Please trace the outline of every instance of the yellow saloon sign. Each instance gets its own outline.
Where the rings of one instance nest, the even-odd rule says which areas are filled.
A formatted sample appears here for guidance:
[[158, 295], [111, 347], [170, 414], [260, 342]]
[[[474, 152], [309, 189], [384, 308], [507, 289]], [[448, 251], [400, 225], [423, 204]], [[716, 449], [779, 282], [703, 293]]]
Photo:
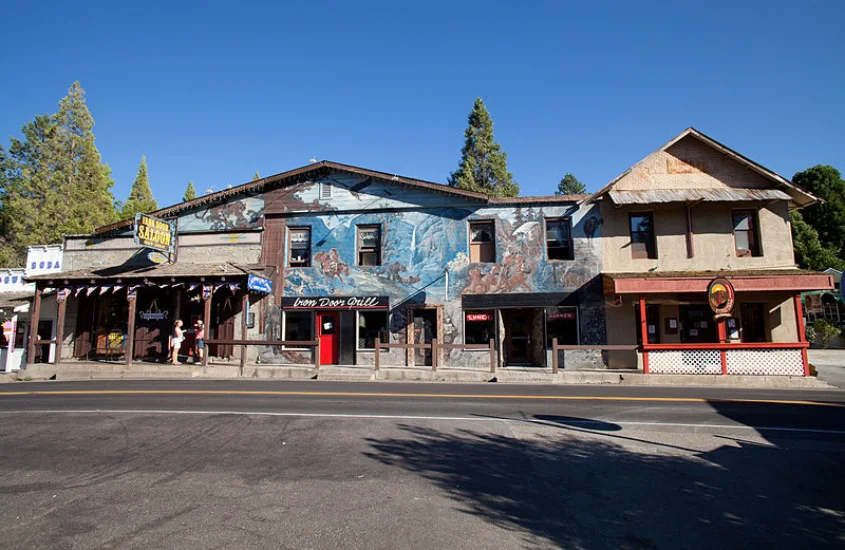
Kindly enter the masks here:
[[176, 231], [174, 223], [170, 222], [148, 215], [140, 213], [136, 215], [134, 236], [136, 244], [145, 247], [169, 253], [173, 251]]

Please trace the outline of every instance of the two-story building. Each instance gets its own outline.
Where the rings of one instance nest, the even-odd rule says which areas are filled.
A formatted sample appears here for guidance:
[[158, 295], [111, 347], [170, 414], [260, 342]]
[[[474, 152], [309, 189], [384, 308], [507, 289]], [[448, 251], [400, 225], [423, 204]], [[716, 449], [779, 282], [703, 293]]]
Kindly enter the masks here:
[[[59, 289], [63, 339], [62, 357], [85, 359], [161, 359], [166, 355], [172, 322], [178, 318], [190, 327], [198, 319], [205, 319], [210, 339], [246, 338], [267, 341], [319, 342], [321, 364], [372, 365], [376, 339], [390, 344], [439, 342], [449, 344], [495, 344], [498, 364], [546, 365], [552, 337], [569, 344], [601, 344], [605, 339], [601, 276], [600, 220], [597, 205], [576, 203], [582, 196], [497, 199], [447, 186], [325, 161], [160, 210], [154, 215], [177, 221], [178, 249], [174, 263], [154, 264], [149, 253], [133, 242], [132, 219], [105, 227], [92, 235], [65, 237], [64, 273], [36, 278], [40, 292], [47, 287]], [[311, 364], [315, 359], [313, 346], [269, 345], [251, 348], [249, 359], [265, 364]], [[442, 365], [470, 367], [490, 365], [487, 350], [444, 349], [439, 359]], [[399, 365], [430, 365], [433, 359], [429, 350], [386, 350], [384, 362]], [[211, 345], [212, 358], [231, 358], [240, 352], [232, 344]], [[251, 276], [269, 280], [268, 295], [248, 289]]]
[[[797, 270], [794, 260], [789, 212], [816, 202], [816, 198], [783, 178], [690, 127], [584, 201], [601, 203], [602, 231], [602, 256], [608, 344], [641, 343], [646, 333], [646, 353], [610, 352], [611, 367], [630, 368], [639, 364], [652, 372], [673, 373], [801, 374], [807, 368], [800, 291], [833, 287], [829, 275]], [[708, 286], [718, 276], [729, 281], [733, 310], [716, 320], [707, 296]]]

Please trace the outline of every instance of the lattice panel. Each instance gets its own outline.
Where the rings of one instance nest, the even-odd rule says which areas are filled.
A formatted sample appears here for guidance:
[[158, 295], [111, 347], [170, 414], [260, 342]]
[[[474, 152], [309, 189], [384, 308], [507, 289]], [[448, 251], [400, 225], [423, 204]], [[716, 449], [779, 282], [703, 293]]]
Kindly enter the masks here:
[[648, 351], [650, 373], [659, 374], [718, 374], [722, 373], [720, 354], [719, 350], [661, 350], [661, 351]]
[[753, 350], [727, 350], [727, 370], [729, 374], [748, 375], [804, 376], [803, 357], [800, 349], [755, 349]]

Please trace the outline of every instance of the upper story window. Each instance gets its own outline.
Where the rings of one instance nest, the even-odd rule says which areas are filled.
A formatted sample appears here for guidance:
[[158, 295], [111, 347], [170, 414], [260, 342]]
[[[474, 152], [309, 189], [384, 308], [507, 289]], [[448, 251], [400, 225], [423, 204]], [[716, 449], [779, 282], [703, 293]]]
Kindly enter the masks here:
[[357, 248], [358, 266], [377, 266], [381, 265], [381, 227], [377, 225], [363, 225], [357, 227]]
[[750, 257], [761, 256], [760, 241], [759, 236], [757, 215], [756, 211], [750, 210], [739, 210], [733, 212], [733, 228], [735, 240], [735, 248], [737, 257]]
[[288, 265], [291, 267], [310, 267], [311, 263], [311, 232], [310, 228], [289, 228], [289, 252]]
[[571, 234], [571, 221], [568, 217], [563, 219], [549, 219], [545, 220], [547, 260], [572, 260], [574, 256], [573, 251], [573, 246]]
[[633, 213], [629, 214], [632, 259], [657, 259], [657, 253], [653, 220], [653, 216], [651, 212], [645, 213]]
[[469, 226], [470, 230], [470, 263], [491, 263], [495, 262], [495, 234], [494, 223], [491, 221], [480, 221], [478, 222], [470, 222]]

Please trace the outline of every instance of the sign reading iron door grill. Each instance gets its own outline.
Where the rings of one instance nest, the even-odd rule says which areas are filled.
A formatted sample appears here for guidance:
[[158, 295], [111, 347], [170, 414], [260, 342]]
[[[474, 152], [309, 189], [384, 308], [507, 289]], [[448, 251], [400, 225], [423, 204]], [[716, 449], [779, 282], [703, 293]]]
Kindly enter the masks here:
[[389, 307], [389, 296], [354, 296], [350, 297], [282, 297], [282, 308], [291, 308], [308, 309], [312, 308], [323, 309], [385, 309]]
[[137, 213], [135, 220], [134, 240], [138, 245], [168, 253], [172, 253], [174, 249], [176, 234], [176, 227], [174, 221], [168, 221], [145, 214]]

